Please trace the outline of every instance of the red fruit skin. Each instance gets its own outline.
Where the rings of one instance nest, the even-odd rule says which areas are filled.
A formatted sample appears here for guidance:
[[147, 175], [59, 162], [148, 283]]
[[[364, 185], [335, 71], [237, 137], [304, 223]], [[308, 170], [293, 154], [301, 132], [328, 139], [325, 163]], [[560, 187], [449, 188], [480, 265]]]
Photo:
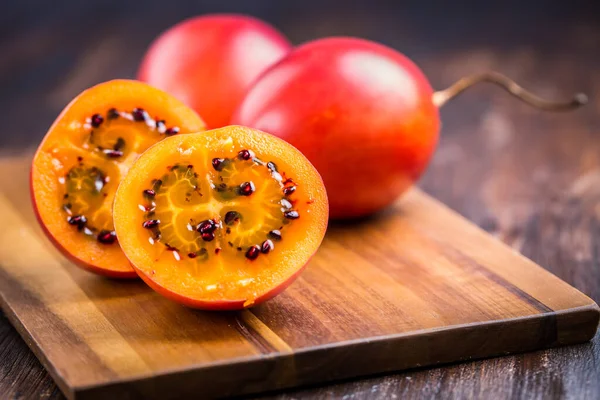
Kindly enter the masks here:
[[322, 175], [329, 198], [331, 219], [344, 219], [365, 216], [380, 210], [391, 204], [419, 178], [426, 167], [437, 145], [440, 124], [438, 108], [432, 102], [433, 90], [421, 70], [405, 56], [386, 46], [360, 39], [340, 37], [321, 39], [307, 43], [297, 48], [263, 74], [250, 89], [234, 114], [231, 123], [248, 126], [271, 133], [287, 141], [304, 153]]
[[193, 299], [179, 294], [169, 290], [158, 284], [131, 262], [132, 267], [138, 272], [140, 278], [151, 288], [163, 296], [171, 300], [190, 308], [212, 311], [227, 311], [240, 310], [254, 307], [277, 296], [291, 285], [300, 275], [309, 263], [313, 256], [301, 267], [296, 271], [287, 279], [279, 285], [273, 288], [268, 292], [249, 302], [244, 299], [237, 300], [205, 301]]
[[199, 113], [211, 129], [227, 125], [233, 112], [251, 84], [263, 71], [286, 55], [291, 49], [291, 45], [287, 39], [273, 27], [257, 19], [247, 16], [228, 14], [217, 14], [192, 18], [179, 23], [163, 33], [152, 43], [144, 57], [138, 73], [138, 79], [167, 92], [178, 98]]

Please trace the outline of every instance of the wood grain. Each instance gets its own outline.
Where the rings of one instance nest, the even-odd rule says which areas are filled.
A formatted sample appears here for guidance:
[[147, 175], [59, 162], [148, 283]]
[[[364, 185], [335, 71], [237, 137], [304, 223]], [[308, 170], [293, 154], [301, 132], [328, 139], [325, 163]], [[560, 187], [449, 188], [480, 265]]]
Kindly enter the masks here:
[[[541, 9], [538, 3], [513, 0], [480, 2], [467, 8], [441, 5], [433, 1], [393, 2], [353, 1], [340, 8], [338, 1], [320, 0], [286, 2], [231, 0], [225, 3], [188, 0], [167, 3], [153, 0], [143, 3], [112, 0], [62, 0], [58, 8], [54, 2], [26, 0], [9, 2], [0, 16], [0, 88], [3, 128], [0, 132], [0, 153], [13, 153], [37, 144], [62, 107], [81, 90], [103, 80], [119, 77], [133, 77], [144, 48], [155, 35], [185, 17], [210, 12], [247, 12], [273, 23], [297, 44], [321, 36], [347, 34], [378, 40], [405, 53], [421, 66], [435, 88], [443, 88], [465, 74], [494, 68], [511, 76], [541, 95], [558, 98], [583, 89], [590, 95], [591, 103], [579, 112], [557, 115], [535, 112], [511, 100], [502, 92], [483, 86], [465, 94], [442, 110], [443, 127], [440, 146], [420, 186], [434, 197], [593, 298], [600, 302], [600, 215], [599, 211], [600, 123], [600, 55], [596, 49], [600, 39], [599, 2], [547, 1]], [[589, 343], [447, 366], [416, 370], [298, 390], [275, 393], [261, 398], [286, 399], [458, 398], [600, 399], [600, 333]], [[0, 317], [0, 397], [19, 399], [65, 399], [53, 381], [6, 318]]]
[[184, 308], [157, 295], [141, 282], [124, 282], [100, 278], [79, 269], [59, 255], [41, 234], [28, 203], [27, 175], [29, 156], [1, 159], [0, 170], [15, 171], [10, 177], [0, 177], [0, 219], [0, 295], [7, 315], [68, 398], [128, 398], [135, 395], [147, 398], [177, 398], [200, 392], [207, 396], [238, 395], [417, 367], [526, 351], [587, 341], [595, 335], [600, 314], [595, 302], [415, 188], [394, 207], [377, 216], [357, 223], [332, 224], [321, 248], [301, 278], [279, 297], [258, 307], [235, 313], [199, 312]]

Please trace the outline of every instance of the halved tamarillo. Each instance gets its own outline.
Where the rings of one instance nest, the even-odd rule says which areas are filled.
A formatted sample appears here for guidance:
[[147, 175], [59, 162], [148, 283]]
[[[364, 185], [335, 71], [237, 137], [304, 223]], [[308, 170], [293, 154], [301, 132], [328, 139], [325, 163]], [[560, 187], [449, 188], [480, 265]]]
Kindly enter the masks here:
[[135, 162], [117, 190], [114, 208], [115, 228], [123, 251], [143, 280], [161, 294], [187, 306], [204, 309], [238, 309], [255, 305], [278, 294], [297, 277], [322, 242], [328, 222], [328, 200], [320, 174], [301, 153], [283, 140], [257, 130], [239, 126], [229, 126], [197, 134], [185, 135], [168, 138], [150, 148]]
[[78, 265], [98, 274], [113, 277], [136, 277], [135, 273], [119, 247], [113, 226], [112, 207], [114, 196], [119, 183], [137, 157], [151, 145], [167, 137], [182, 133], [196, 132], [204, 129], [204, 123], [196, 113], [170, 95], [141, 82], [125, 80], [114, 80], [97, 85], [81, 93], [64, 109], [47, 133], [34, 156], [31, 169], [31, 195], [35, 212], [42, 227], [56, 247]]

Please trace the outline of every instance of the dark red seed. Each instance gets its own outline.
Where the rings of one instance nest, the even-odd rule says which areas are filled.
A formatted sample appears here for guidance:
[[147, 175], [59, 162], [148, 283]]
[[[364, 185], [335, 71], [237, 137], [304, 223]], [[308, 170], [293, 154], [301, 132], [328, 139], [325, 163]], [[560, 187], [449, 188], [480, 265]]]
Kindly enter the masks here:
[[71, 225], [77, 226], [79, 230], [82, 230], [87, 222], [87, 220], [85, 216], [81, 215], [76, 215], [74, 216], [70, 216], [67, 221]]
[[166, 131], [166, 127], [165, 122], [164, 120], [157, 120], [156, 123], [156, 129], [161, 133], [165, 132]]
[[278, 241], [280, 241], [282, 238], [281, 232], [278, 230], [273, 230], [268, 233], [268, 237], [271, 239]]
[[243, 182], [239, 187], [239, 194], [245, 196], [250, 196], [255, 191], [255, 187], [253, 183], [254, 182]]
[[221, 250], [221, 248], [215, 248], [215, 254], [219, 254]]
[[259, 246], [255, 245], [253, 246], [251, 246], [247, 251], [245, 255], [247, 259], [254, 260], [259, 256], [260, 252], [261, 251]]
[[196, 230], [201, 233], [210, 233], [212, 234], [217, 228], [217, 224], [212, 220], [207, 220], [200, 222], [197, 226]]
[[253, 158], [254, 157], [254, 153], [252, 151], [248, 150], [241, 150], [238, 154], [238, 158], [242, 160], [249, 160]]
[[135, 108], [132, 113], [133, 119], [136, 121], [144, 121], [149, 117], [148, 113], [144, 110], [140, 108]]
[[201, 236], [203, 240], [208, 242], [212, 241], [215, 237], [214, 233], [210, 232], [205, 232], [201, 234]]
[[174, 135], [178, 133], [179, 133], [180, 129], [177, 127], [170, 127], [172, 128], [168, 128], [165, 132], [166, 135]]
[[238, 221], [240, 217], [240, 214], [236, 211], [230, 211], [225, 214], [224, 221], [226, 225], [230, 225]]
[[108, 149], [104, 149], [103, 152], [104, 154], [110, 158], [118, 158], [123, 156], [123, 152], [119, 150]]
[[155, 191], [150, 189], [147, 189], [143, 191], [144, 196], [150, 198], [154, 198], [156, 196], [156, 192]]
[[198, 255], [194, 252], [190, 252], [192, 253], [188, 253], [188, 257], [193, 259], [194, 258], [198, 257], [196, 256]]
[[83, 161], [83, 157], [79, 156], [77, 158], [78, 162], [82, 162]]
[[92, 127], [96, 128], [100, 126], [103, 123], [104, 119], [100, 114], [94, 114], [91, 118], [91, 123]]
[[114, 150], [118, 151], [122, 150], [125, 146], [125, 141], [123, 138], [119, 137], [115, 143], [113, 147]]
[[70, 216], [68, 219], [68, 223], [72, 225], [80, 225], [78, 224], [83, 223], [87, 222], [86, 217], [82, 215], [77, 215], [75, 216]]
[[178, 251], [178, 249], [177, 248], [172, 246], [168, 244], [165, 244], [167, 250], [170, 251]]
[[263, 254], [267, 254], [272, 250], [274, 249], [274, 245], [272, 241], [271, 240], [267, 240], [263, 242], [261, 246], [261, 251]]
[[296, 210], [285, 211], [284, 216], [288, 219], [297, 219], [299, 218], [299, 214]]
[[267, 164], [267, 168], [271, 171], [273, 172], [277, 172], [277, 168], [276, 164], [271, 161], [270, 160]]
[[116, 240], [117, 239], [116, 234], [114, 231], [103, 230], [98, 234], [97, 239], [97, 241], [103, 244], [113, 244]]
[[213, 168], [217, 171], [220, 171], [224, 168], [225, 164], [225, 159], [221, 158], [213, 158], [212, 160], [212, 164]]
[[116, 108], [112, 108], [108, 110], [107, 114], [107, 118], [110, 120], [118, 118], [120, 116], [119, 113]]
[[284, 195], [288, 196], [295, 192], [296, 190], [296, 186], [288, 186], [290, 187], [285, 187], [283, 190]]
[[144, 229], [145, 228], [148, 229], [152, 229], [156, 227], [160, 224], [160, 220], [151, 219], [151, 220], [144, 221], [142, 225]]

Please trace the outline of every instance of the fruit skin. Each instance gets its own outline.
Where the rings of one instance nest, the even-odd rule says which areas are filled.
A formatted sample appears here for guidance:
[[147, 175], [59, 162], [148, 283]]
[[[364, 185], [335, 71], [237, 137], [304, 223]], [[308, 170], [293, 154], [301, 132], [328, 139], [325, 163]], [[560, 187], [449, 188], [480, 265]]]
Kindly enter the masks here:
[[110, 108], [122, 101], [126, 107], [151, 105], [148, 109], [157, 111], [164, 110], [163, 115], [179, 125], [184, 133], [204, 130], [205, 124], [195, 112], [171, 96], [165, 93], [140, 82], [129, 80], [112, 80], [94, 86], [82, 92], [69, 103], [57, 118], [40, 144], [33, 158], [30, 171], [30, 194], [35, 216], [47, 237], [58, 250], [77, 266], [99, 275], [114, 278], [137, 278], [137, 275], [116, 243], [108, 247], [81, 236], [63, 221], [67, 218], [62, 214], [56, 193], [57, 180], [51, 167], [51, 160], [48, 156], [45, 147], [52, 141], [56, 142], [60, 135], [70, 135], [72, 122], [80, 123], [93, 114], [95, 108]]
[[[167, 138], [148, 149], [133, 165], [127, 177], [121, 182], [115, 198], [114, 213], [115, 228], [124, 252], [138, 274], [149, 286], [160, 294], [187, 307], [209, 310], [237, 310], [257, 305], [274, 297], [287, 288], [304, 270], [322, 242], [328, 223], [328, 201], [323, 182], [317, 171], [301, 153], [286, 142], [266, 133], [240, 126], [230, 126], [196, 134]], [[231, 148], [234, 155], [241, 147], [256, 150], [258, 155], [268, 157], [283, 171], [294, 174], [293, 178], [300, 189], [295, 194], [305, 191], [305, 197], [296, 197], [294, 207], [300, 209], [300, 218], [287, 227], [282, 240], [276, 243], [275, 250], [252, 261], [241, 258], [242, 266], [257, 283], [237, 288], [230, 298], [210, 298], [210, 294], [202, 296], [193, 296], [199, 284], [194, 285], [184, 281], [185, 269], [175, 268], [178, 261], [169, 256], [167, 261], [155, 259], [143, 228], [144, 214], [135, 212], [146, 181], [151, 182], [154, 173], [153, 168], [162, 171], [161, 167], [181, 163], [183, 160], [172, 158], [186, 153], [192, 158], [184, 161], [191, 164], [194, 157], [187, 151], [211, 151], [211, 145], [226, 142], [226, 148]], [[225, 282], [222, 275], [210, 277], [210, 283]], [[237, 272], [241, 265], [226, 264]], [[268, 257], [268, 264], [261, 264], [262, 257]], [[210, 161], [210, 154], [199, 157]], [[185, 295], [184, 290], [193, 291], [190, 295]], [[274, 269], [268, 270], [270, 264], [276, 265]], [[290, 169], [291, 164], [296, 168]], [[163, 273], [170, 274], [164, 277]]]
[[231, 14], [216, 14], [192, 18], [179, 23], [163, 33], [152, 43], [144, 57], [138, 73], [138, 79], [164, 90], [178, 98], [198, 112], [212, 129], [227, 125], [235, 108], [251, 84], [264, 70], [287, 54], [292, 47], [288, 40], [274, 28], [263, 21], [247, 16]]
[[255, 299], [250, 304], [243, 299], [237, 300], [221, 300], [205, 301], [197, 299], [193, 299], [174, 292], [154, 282], [149, 276], [132, 264], [133, 267], [141, 279], [156, 292], [169, 299], [190, 308], [212, 311], [229, 311], [240, 310], [246, 308], [251, 308], [275, 297], [281, 293], [291, 285], [305, 269], [312, 257], [311, 256], [306, 263], [287, 279], [279, 285]]
[[331, 217], [335, 219], [362, 217], [383, 209], [394, 201], [417, 180], [425, 169], [437, 145], [440, 124], [438, 108], [432, 102], [432, 89], [423, 73], [407, 57], [388, 47], [372, 42], [355, 38], [340, 37], [315, 40], [298, 47], [282, 60], [264, 73], [252, 86], [234, 114], [231, 123], [245, 125], [269, 132], [287, 141], [303, 152], [321, 174], [328, 192]]

